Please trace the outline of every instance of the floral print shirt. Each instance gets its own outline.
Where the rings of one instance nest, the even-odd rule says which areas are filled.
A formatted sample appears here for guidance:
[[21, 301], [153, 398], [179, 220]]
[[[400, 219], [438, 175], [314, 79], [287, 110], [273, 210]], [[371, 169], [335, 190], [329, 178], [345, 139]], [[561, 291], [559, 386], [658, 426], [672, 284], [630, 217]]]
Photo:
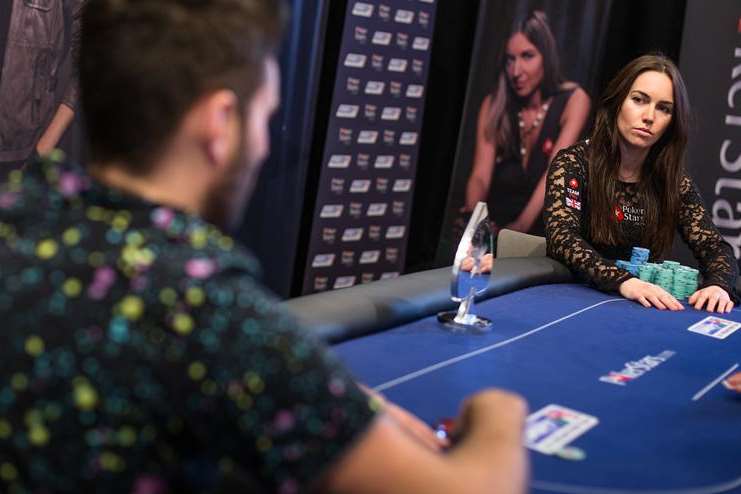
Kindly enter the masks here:
[[13, 171], [0, 196], [0, 491], [12, 493], [89, 492], [149, 494], [211, 492], [305, 492], [369, 426], [377, 408], [330, 353], [280, 309], [256, 280], [258, 265], [227, 236], [202, 219], [104, 187], [75, 167], [48, 160], [32, 166], [25, 174]]

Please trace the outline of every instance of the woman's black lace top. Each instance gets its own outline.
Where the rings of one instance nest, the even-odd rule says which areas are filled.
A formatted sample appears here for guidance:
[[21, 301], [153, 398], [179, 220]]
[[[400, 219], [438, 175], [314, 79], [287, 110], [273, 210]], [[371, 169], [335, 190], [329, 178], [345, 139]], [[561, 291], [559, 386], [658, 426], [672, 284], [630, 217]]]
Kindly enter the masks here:
[[[618, 245], [603, 245], [592, 242], [589, 232], [588, 223], [589, 206], [588, 202], [589, 172], [587, 157], [587, 143], [581, 142], [560, 152], [549, 167], [544, 210], [548, 255], [569, 267], [576, 276], [590, 282], [603, 291], [616, 291], [621, 283], [632, 277], [630, 273], [617, 267], [614, 261], [618, 259], [630, 260], [632, 247], [641, 246], [645, 225], [645, 207], [636, 184], [621, 182], [613, 210], [614, 219], [619, 222], [622, 235]], [[678, 232], [689, 247], [698, 261], [701, 274], [700, 288], [712, 285], [721, 286], [736, 300], [734, 289], [738, 268], [731, 246], [725, 242], [712, 222], [704, 207], [697, 188], [689, 176], [684, 176], [678, 192], [681, 196], [681, 207], [678, 220]], [[658, 261], [651, 252], [652, 261]]]

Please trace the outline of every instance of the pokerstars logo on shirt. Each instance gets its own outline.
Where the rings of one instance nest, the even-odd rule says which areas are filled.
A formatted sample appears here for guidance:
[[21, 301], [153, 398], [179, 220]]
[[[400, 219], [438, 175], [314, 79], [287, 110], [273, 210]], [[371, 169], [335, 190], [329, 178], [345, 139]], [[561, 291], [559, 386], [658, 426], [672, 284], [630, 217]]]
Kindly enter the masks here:
[[616, 221], [620, 223], [621, 222], [625, 219], [625, 215], [624, 214], [621, 206], [620, 205], [616, 205], [613, 210]]
[[625, 221], [632, 223], [641, 225], [644, 224], [645, 209], [627, 205], [618, 205], [620, 204], [614, 206], [613, 211], [615, 219], [618, 223]]

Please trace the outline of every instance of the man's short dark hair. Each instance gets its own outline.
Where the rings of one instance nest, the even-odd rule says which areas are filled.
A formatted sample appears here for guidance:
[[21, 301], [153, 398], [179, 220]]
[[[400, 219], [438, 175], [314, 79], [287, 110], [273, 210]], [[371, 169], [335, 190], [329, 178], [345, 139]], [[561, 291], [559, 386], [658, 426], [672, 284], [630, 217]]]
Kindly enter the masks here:
[[121, 161], [134, 172], [147, 173], [147, 167], [165, 148], [187, 110], [201, 97], [212, 90], [232, 89], [244, 103], [248, 101], [263, 82], [265, 60], [275, 52], [281, 35], [283, 12], [281, 0], [92, 0], [87, 3], [83, 12], [80, 63], [81, 106], [88, 131], [93, 161]]

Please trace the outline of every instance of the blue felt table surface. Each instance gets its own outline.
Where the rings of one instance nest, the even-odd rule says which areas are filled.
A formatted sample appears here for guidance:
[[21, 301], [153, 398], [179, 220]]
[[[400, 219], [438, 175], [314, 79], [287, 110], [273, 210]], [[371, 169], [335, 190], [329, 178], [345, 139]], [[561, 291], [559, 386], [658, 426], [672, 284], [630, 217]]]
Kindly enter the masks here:
[[[544, 285], [503, 295], [474, 306], [475, 312], [494, 321], [492, 331], [481, 335], [450, 332], [433, 317], [335, 346], [334, 350], [358, 378], [431, 424], [440, 418], [455, 416], [465, 397], [486, 387], [501, 387], [524, 395], [532, 412], [552, 403], [564, 406], [598, 417], [599, 424], [571, 443], [588, 453], [585, 461], [573, 462], [535, 452], [531, 453], [533, 492], [609, 493], [614, 492], [681, 492], [686, 493], [741, 492], [741, 397], [725, 389], [721, 384], [706, 388], [741, 361], [741, 329], [723, 341], [691, 332], [686, 328], [710, 315], [689, 307], [679, 312], [659, 311], [579, 285]], [[676, 352], [671, 358], [623, 386], [599, 381], [600, 377], [623, 370], [627, 363], [667, 351]], [[741, 311], [734, 309], [725, 319], [741, 321]]]

